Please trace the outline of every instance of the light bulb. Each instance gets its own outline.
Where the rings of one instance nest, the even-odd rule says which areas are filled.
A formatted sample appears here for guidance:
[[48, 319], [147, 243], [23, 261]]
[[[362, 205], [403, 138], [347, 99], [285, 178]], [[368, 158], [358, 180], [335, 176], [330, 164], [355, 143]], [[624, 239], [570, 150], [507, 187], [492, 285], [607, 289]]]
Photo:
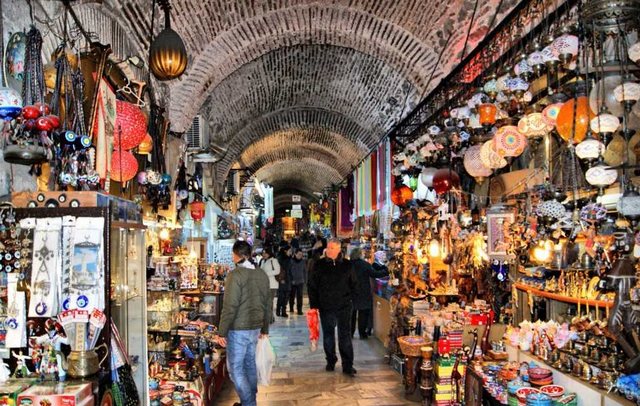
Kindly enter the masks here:
[[429, 255], [432, 257], [439, 257], [440, 255], [440, 245], [438, 240], [436, 239], [432, 239], [429, 244]]
[[539, 263], [544, 263], [548, 262], [551, 258], [553, 243], [551, 243], [551, 247], [547, 241], [540, 241], [533, 250], [533, 256], [535, 260]]
[[170, 234], [168, 229], [167, 228], [163, 228], [160, 232], [159, 234], [159, 238], [162, 240], [169, 240], [170, 238]]

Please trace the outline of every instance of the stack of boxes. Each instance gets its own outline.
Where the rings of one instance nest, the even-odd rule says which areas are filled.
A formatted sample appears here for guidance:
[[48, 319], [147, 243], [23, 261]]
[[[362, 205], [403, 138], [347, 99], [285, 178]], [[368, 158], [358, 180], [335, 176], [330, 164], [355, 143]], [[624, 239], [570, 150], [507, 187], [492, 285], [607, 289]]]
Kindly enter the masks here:
[[[435, 406], [451, 406], [455, 404], [456, 397], [455, 388], [451, 378], [453, 372], [453, 368], [455, 364], [455, 357], [439, 357], [435, 369]], [[465, 375], [465, 364], [459, 363], [457, 368], [459, 373], [463, 376]]]

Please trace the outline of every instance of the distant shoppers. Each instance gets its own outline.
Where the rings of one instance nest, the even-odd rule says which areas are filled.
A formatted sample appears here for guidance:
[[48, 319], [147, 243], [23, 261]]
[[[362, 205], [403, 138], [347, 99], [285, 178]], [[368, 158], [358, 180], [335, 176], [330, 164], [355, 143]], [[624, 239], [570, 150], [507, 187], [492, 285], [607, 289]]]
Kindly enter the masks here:
[[239, 396], [242, 406], [256, 406], [257, 380], [257, 373], [255, 355], [256, 347], [259, 336], [268, 336], [272, 305], [269, 302], [271, 295], [269, 289], [269, 280], [265, 272], [258, 269], [251, 257], [251, 247], [246, 241], [237, 241], [233, 247], [233, 260], [236, 265], [235, 270], [228, 275], [225, 284], [225, 297], [218, 332], [219, 336], [218, 343], [226, 348], [227, 366], [230, 377]]
[[303, 315], [302, 309], [303, 305], [303, 291], [306, 280], [306, 262], [304, 261], [302, 249], [295, 249], [295, 254], [291, 262], [291, 289], [289, 299], [289, 310], [293, 315], [294, 309], [294, 302], [297, 302], [297, 315]]
[[277, 278], [279, 283], [278, 290], [276, 312], [276, 316], [284, 317], [288, 317], [286, 310], [288, 300], [291, 289], [291, 247], [287, 245], [280, 247], [277, 259], [280, 265], [280, 272]]
[[321, 325], [323, 334], [323, 343], [327, 364], [325, 370], [334, 372], [337, 359], [335, 345], [335, 329], [338, 328], [338, 343], [342, 364], [343, 373], [353, 377], [357, 372], [353, 366], [354, 359], [350, 328], [351, 310], [352, 312], [351, 300], [357, 289], [357, 280], [351, 263], [340, 255], [341, 245], [339, 239], [329, 240], [326, 251], [326, 257], [319, 259], [315, 265], [313, 272], [310, 276], [308, 287], [310, 307], [319, 309]]
[[[267, 275], [269, 277], [269, 281], [272, 298], [271, 299], [271, 305], [273, 308], [273, 299], [277, 297], [277, 295], [279, 284], [276, 278], [280, 273], [280, 265], [277, 259], [273, 255], [273, 249], [270, 247], [266, 247], [268, 248], [263, 249], [262, 256], [262, 260], [260, 266]], [[271, 321], [272, 323], [274, 320], [273, 313]]]
[[351, 322], [351, 336], [353, 337], [356, 327], [356, 321], [357, 319], [358, 330], [360, 339], [367, 339], [369, 335], [367, 329], [373, 305], [373, 301], [371, 289], [371, 279], [385, 276], [388, 274], [386, 269], [377, 270], [368, 262], [362, 259], [362, 252], [360, 248], [355, 248], [351, 250], [350, 257], [358, 282], [358, 288], [353, 297], [353, 308]]

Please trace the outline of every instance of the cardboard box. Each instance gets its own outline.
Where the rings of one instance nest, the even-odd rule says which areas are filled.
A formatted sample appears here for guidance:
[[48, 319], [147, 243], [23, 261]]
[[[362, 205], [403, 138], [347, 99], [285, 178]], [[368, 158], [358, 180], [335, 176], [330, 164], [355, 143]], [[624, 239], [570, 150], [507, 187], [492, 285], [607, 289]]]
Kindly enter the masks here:
[[22, 406], [83, 406], [87, 399], [93, 397], [92, 386], [90, 383], [83, 383], [79, 384], [69, 383], [44, 383], [32, 386], [18, 396], [18, 401], [17, 405]]
[[17, 401], [18, 395], [30, 387], [36, 381], [32, 379], [10, 379], [5, 382], [0, 384], [0, 406], [15, 406]]

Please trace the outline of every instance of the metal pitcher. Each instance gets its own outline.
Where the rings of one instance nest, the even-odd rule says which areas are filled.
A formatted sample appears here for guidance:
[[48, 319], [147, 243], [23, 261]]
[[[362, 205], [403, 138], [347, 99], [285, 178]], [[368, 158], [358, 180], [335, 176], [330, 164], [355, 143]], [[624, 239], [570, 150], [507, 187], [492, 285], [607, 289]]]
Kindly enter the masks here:
[[94, 349], [83, 351], [71, 351], [67, 359], [68, 369], [67, 374], [73, 378], [85, 378], [93, 375], [99, 372], [101, 364], [107, 359], [108, 354], [108, 350], [102, 359], [99, 359], [96, 349], [104, 346], [105, 349], [108, 349], [106, 344], [102, 344]]

